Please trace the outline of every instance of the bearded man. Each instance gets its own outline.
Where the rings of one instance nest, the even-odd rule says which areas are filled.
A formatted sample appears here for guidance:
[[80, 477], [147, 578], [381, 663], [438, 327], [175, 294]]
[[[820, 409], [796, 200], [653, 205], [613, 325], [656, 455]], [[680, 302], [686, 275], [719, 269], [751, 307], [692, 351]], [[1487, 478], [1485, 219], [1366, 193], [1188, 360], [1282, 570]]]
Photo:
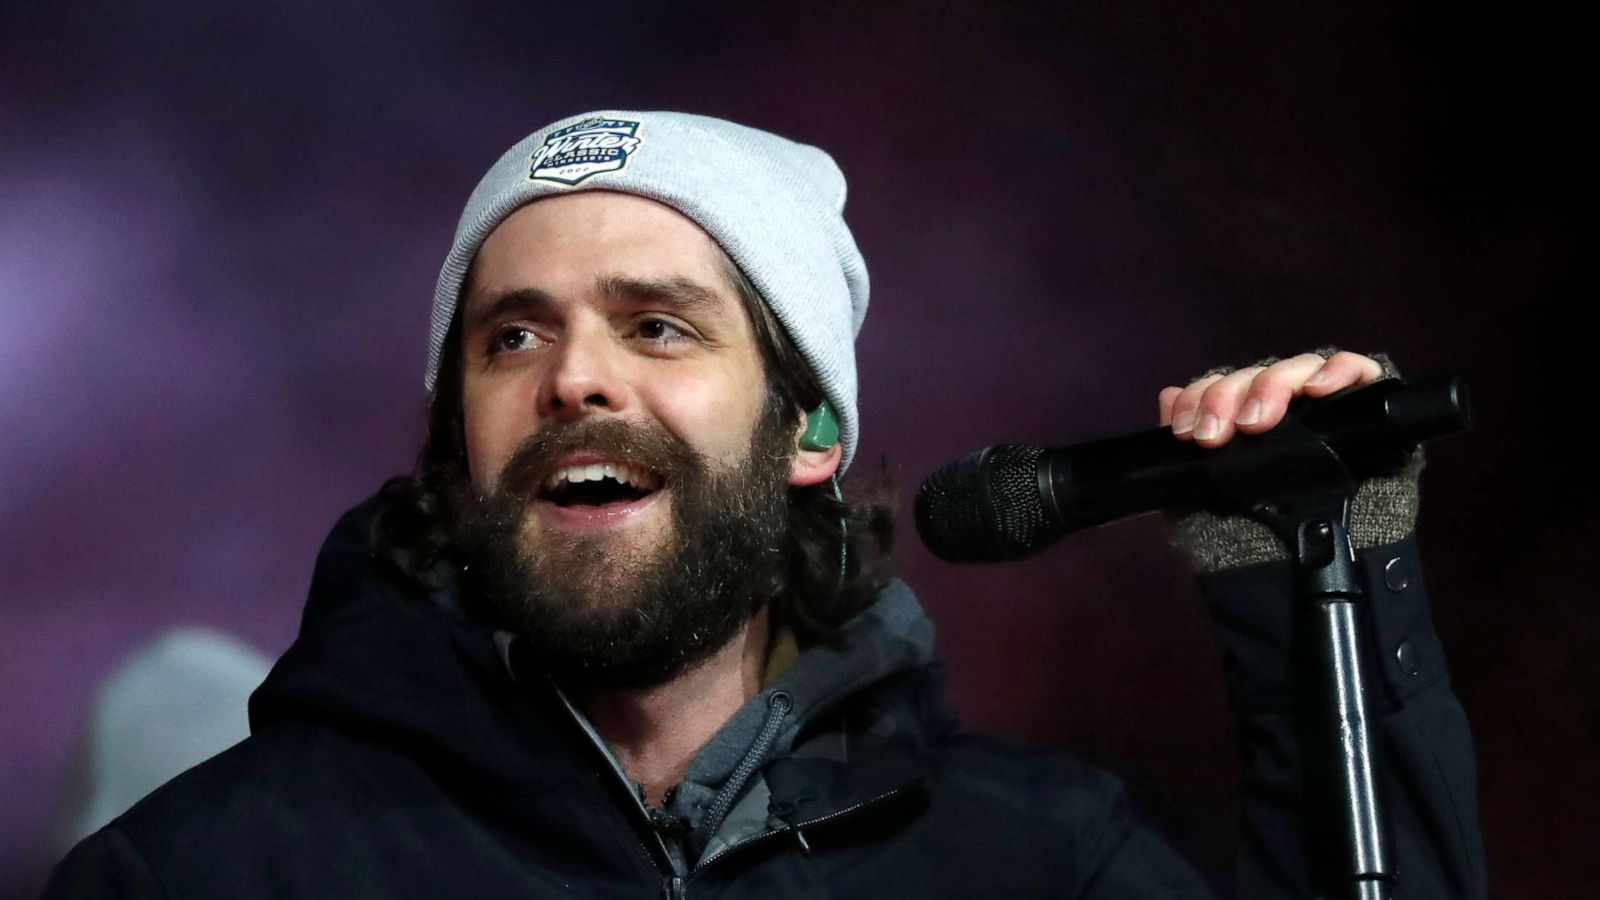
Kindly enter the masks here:
[[[604, 111], [563, 119], [519, 142], [494, 165], [470, 198], [436, 289], [429, 369], [429, 435], [416, 478], [397, 479], [338, 523], [320, 555], [300, 636], [251, 701], [252, 738], [166, 785], [76, 849], [58, 869], [47, 896], [228, 897], [1200, 896], [1206, 882], [1128, 811], [1117, 780], [1069, 757], [959, 732], [942, 699], [930, 625], [907, 586], [880, 574], [891, 515], [884, 502], [845, 500], [837, 479], [853, 459], [858, 433], [853, 340], [867, 310], [867, 272], [843, 219], [845, 180], [825, 152], [726, 121], [677, 113]], [[1428, 621], [1412, 529], [1418, 460], [1410, 471], [1364, 485], [1353, 531], [1378, 604], [1381, 637], [1416, 649], [1386, 678], [1395, 701], [1380, 721], [1396, 814], [1402, 897], [1482, 894], [1470, 740]], [[1246, 522], [1193, 514], [1176, 531], [1199, 568], [1234, 666], [1249, 795], [1238, 889], [1246, 897], [1306, 894], [1293, 734], [1282, 712], [1287, 566]], [[1386, 360], [1330, 349], [1208, 375], [1160, 394], [1162, 422], [1207, 447], [1272, 428], [1293, 396], [1319, 396], [1394, 373]]]

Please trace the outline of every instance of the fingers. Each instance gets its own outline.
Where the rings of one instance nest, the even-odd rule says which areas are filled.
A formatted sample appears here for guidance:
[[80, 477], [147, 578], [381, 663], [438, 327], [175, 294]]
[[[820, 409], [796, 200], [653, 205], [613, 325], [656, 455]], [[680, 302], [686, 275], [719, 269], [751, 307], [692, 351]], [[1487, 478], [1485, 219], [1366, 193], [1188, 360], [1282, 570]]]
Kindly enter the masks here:
[[[1268, 431], [1280, 424], [1291, 400], [1302, 392], [1307, 381], [1318, 373], [1325, 365], [1325, 360], [1316, 353], [1305, 353], [1279, 361], [1261, 370], [1256, 378], [1242, 392], [1238, 405], [1234, 412], [1235, 423], [1239, 433], [1256, 434]], [[1220, 442], [1209, 442], [1205, 446], [1220, 446]]]
[[1158, 401], [1161, 426], [1172, 428], [1175, 436], [1210, 448], [1225, 445], [1235, 433], [1260, 434], [1279, 425], [1292, 398], [1302, 395], [1317, 397], [1329, 395], [1352, 385], [1370, 383], [1382, 376], [1382, 367], [1375, 359], [1343, 350], [1325, 360], [1317, 353], [1305, 353], [1265, 366], [1248, 367], [1229, 374], [1207, 376], [1184, 387], [1170, 386], [1159, 392]]
[[1379, 379], [1383, 372], [1381, 364], [1375, 359], [1348, 351], [1340, 351], [1331, 356], [1304, 385], [1306, 395], [1316, 397], [1334, 393], [1352, 385], [1370, 383]]
[[1174, 434], [1181, 439], [1194, 440], [1203, 446], [1219, 446], [1232, 437], [1242, 397], [1256, 379], [1266, 370], [1262, 367], [1248, 367], [1229, 374], [1198, 382], [1185, 389], [1174, 404]]
[[1225, 377], [1219, 374], [1200, 378], [1182, 389], [1168, 388], [1161, 393], [1164, 398], [1168, 396], [1168, 391], [1177, 390], [1169, 409], [1164, 410], [1164, 425], [1171, 425], [1175, 435], [1186, 440], [1196, 424], [1195, 412], [1204, 393], [1211, 385]]
[[1182, 392], [1182, 388], [1175, 386], [1170, 386], [1163, 389], [1158, 396], [1159, 413], [1158, 411], [1159, 423], [1163, 428], [1171, 425], [1173, 416], [1173, 407], [1176, 400]]

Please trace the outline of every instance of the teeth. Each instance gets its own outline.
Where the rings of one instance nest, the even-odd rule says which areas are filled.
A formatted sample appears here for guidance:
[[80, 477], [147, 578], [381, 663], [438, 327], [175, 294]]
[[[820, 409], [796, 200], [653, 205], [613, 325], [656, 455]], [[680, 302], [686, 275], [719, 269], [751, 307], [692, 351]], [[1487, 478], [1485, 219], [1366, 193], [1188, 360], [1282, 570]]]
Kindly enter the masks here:
[[563, 467], [557, 471], [547, 480], [546, 489], [555, 490], [564, 482], [577, 483], [611, 478], [623, 484], [628, 484], [645, 491], [651, 491], [659, 488], [659, 478], [652, 473], [626, 464], [610, 463]]

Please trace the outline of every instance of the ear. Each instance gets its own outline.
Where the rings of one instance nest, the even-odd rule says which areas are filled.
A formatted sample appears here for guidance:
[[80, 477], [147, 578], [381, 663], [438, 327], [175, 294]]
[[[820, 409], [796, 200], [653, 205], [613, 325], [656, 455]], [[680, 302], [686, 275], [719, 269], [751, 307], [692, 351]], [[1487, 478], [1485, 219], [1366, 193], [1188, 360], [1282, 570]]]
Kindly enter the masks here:
[[838, 442], [822, 450], [811, 450], [800, 447], [800, 438], [806, 430], [806, 424], [803, 418], [795, 434], [796, 450], [791, 462], [791, 471], [787, 482], [792, 486], [803, 487], [825, 482], [837, 471], [842, 458], [842, 446]]

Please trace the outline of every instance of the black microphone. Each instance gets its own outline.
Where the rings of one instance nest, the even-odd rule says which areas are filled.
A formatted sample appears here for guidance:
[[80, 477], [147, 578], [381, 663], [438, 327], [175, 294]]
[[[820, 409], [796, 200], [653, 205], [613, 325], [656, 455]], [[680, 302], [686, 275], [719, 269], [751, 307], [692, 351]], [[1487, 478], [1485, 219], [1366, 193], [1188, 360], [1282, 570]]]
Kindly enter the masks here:
[[1323, 398], [1297, 398], [1290, 403], [1283, 420], [1269, 432], [1256, 435], [1237, 434], [1219, 449], [1176, 438], [1167, 427], [1061, 448], [996, 444], [940, 469], [925, 480], [915, 499], [915, 524], [925, 544], [936, 556], [950, 562], [1011, 561], [1035, 554], [1072, 531], [1159, 509], [1242, 512], [1254, 504], [1324, 492], [1398, 470], [1421, 441], [1472, 428], [1467, 386], [1460, 377], [1440, 376], [1407, 382], [1395, 377], [1349, 388]]

